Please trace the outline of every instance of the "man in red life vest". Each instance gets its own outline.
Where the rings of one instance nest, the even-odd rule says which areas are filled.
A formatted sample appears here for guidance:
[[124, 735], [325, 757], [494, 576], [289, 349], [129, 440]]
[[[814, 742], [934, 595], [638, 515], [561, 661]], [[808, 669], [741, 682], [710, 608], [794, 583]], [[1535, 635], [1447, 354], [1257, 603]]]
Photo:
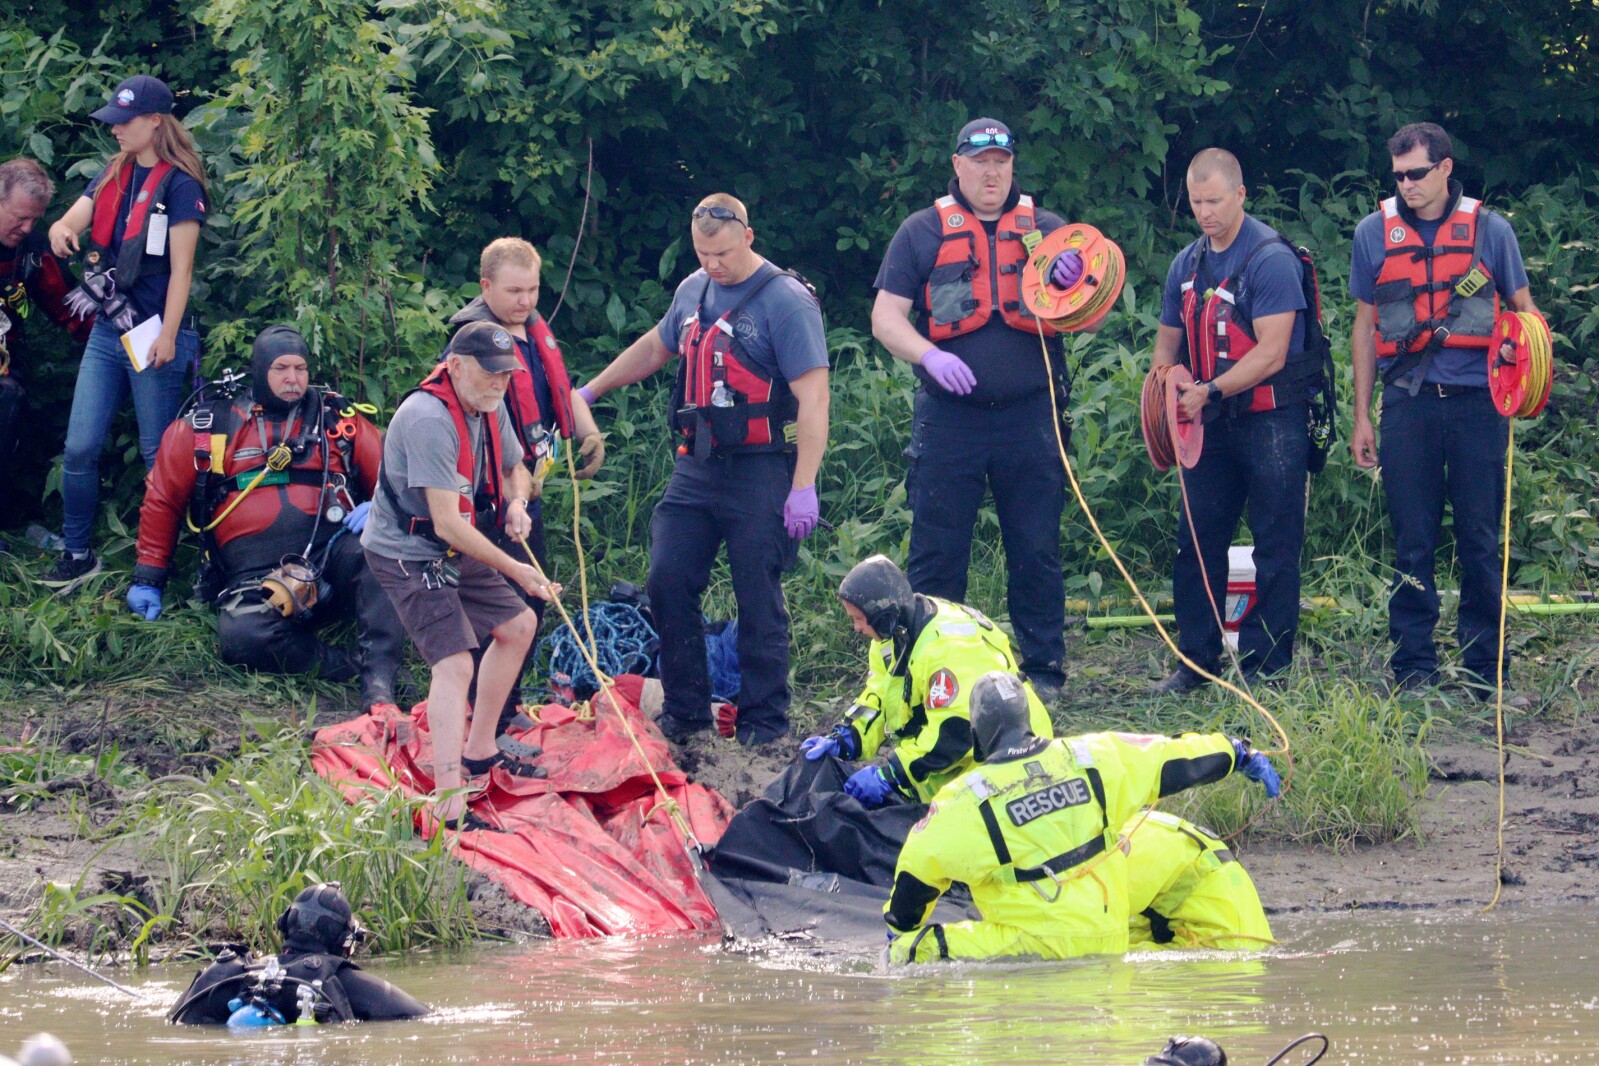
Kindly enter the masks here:
[[[398, 408], [385, 436], [383, 464], [371, 514], [361, 537], [367, 560], [430, 669], [428, 718], [433, 750], [433, 778], [439, 797], [433, 812], [449, 829], [467, 825], [463, 784], [496, 768], [517, 777], [541, 777], [544, 770], [525, 761], [537, 752], [512, 755], [495, 746], [499, 716], [537, 630], [537, 619], [506, 579], [531, 594], [552, 601], [561, 591], [533, 568], [493, 544], [486, 532], [501, 521], [512, 538], [528, 536], [532, 478], [503, 400], [515, 373], [526, 373], [509, 332], [494, 322], [471, 322], [452, 338], [445, 360]], [[476, 692], [470, 734], [466, 730], [467, 694], [476, 679]], [[472, 652], [487, 642], [476, 670]]]
[[[873, 334], [894, 357], [913, 365], [918, 381], [905, 482], [913, 520], [906, 570], [916, 593], [964, 603], [973, 529], [985, 493], [992, 494], [1006, 556], [1008, 609], [1023, 670], [1046, 705], [1056, 698], [1064, 681], [1064, 591], [1059, 545], [1066, 486], [1052, 410], [1058, 407], [1065, 439], [1069, 386], [1060, 342], [1053, 327], [1031, 316], [1020, 300], [1021, 268], [1028, 254], [1027, 234], [1048, 234], [1065, 223], [1058, 215], [1038, 208], [1012, 177], [1018, 140], [1008, 126], [992, 118], [977, 118], [957, 133], [947, 195], [905, 219], [889, 246], [876, 279], [877, 294], [871, 317]], [[1069, 253], [1060, 257], [1059, 284], [1075, 284], [1082, 272], [1081, 258]], [[1046, 370], [1043, 345], [1048, 344], [1055, 378]]]
[[[526, 541], [540, 567], [549, 573], [541, 497], [544, 479], [554, 466], [562, 477], [566, 460], [555, 458], [560, 440], [579, 443], [580, 453], [575, 476], [582, 481], [594, 477], [605, 460], [604, 442], [586, 402], [574, 393], [561, 350], [550, 328], [537, 309], [542, 261], [534, 245], [520, 238], [502, 237], [490, 242], [480, 254], [480, 294], [451, 318], [452, 327], [474, 322], [493, 322], [510, 334], [525, 372], [513, 374], [505, 403], [533, 480], [533, 496], [527, 508], [532, 527]], [[526, 559], [525, 550], [497, 526], [488, 534], [495, 545], [521, 561]], [[545, 600], [525, 593], [523, 597], [542, 624]], [[514, 686], [504, 713], [514, 716], [521, 697], [519, 684]]]
[[816, 480], [828, 433], [828, 357], [819, 302], [806, 283], [755, 253], [747, 208], [730, 194], [709, 195], [691, 213], [691, 239], [701, 267], [680, 285], [664, 318], [579, 391], [586, 403], [612, 389], [644, 380], [674, 356], [681, 356], [670, 418], [678, 454], [671, 479], [652, 519], [648, 593], [661, 642], [660, 667], [665, 703], [657, 724], [668, 738], [679, 742], [712, 725], [711, 692], [700, 602], [720, 545], [725, 542], [738, 613], [737, 649], [741, 673], [736, 722], [736, 738], [746, 746], [775, 740], [788, 732], [788, 619], [780, 583], [784, 563], [820, 520]]
[[[65, 263], [53, 253], [43, 230], [35, 228], [54, 196], [54, 186], [43, 166], [30, 159], [17, 158], [0, 165], [0, 462], [15, 473], [16, 447], [27, 407], [26, 392], [19, 377], [31, 370], [25, 325], [36, 307], [80, 341], [86, 340], [93, 320], [76, 316], [66, 307], [66, 298], [75, 283]], [[23, 503], [31, 494], [13, 480], [0, 498], [0, 530], [27, 518]]]
[[[237, 392], [209, 388], [166, 430], [147, 481], [138, 530], [137, 561], [127, 601], [133, 612], [151, 622], [160, 616], [177, 539], [184, 524], [200, 532], [206, 564], [197, 588], [217, 602], [219, 650], [224, 661], [270, 672], [316, 672], [335, 681], [360, 680], [362, 706], [394, 703], [394, 680], [403, 652], [403, 631], [390, 603], [366, 565], [357, 539], [376, 483], [381, 452], [380, 431], [339, 396], [310, 385], [306, 342], [292, 326], [276, 325], [263, 330], [253, 345], [250, 387]], [[358, 656], [321, 641], [316, 630], [328, 622], [354, 616], [359, 625]], [[307, 584], [284, 582], [277, 572], [286, 559], [305, 561], [312, 576]]]
[[[1433, 636], [1440, 612], [1433, 571], [1445, 501], [1451, 509], [1460, 580], [1457, 639], [1473, 691], [1484, 695], [1496, 685], [1500, 604], [1500, 534], [1508, 424], [1495, 410], [1487, 385], [1487, 350], [1495, 318], [1504, 305], [1516, 312], [1536, 311], [1516, 237], [1507, 220], [1466, 195], [1453, 176], [1452, 142], [1443, 129], [1430, 122], [1403, 126], [1387, 143], [1397, 192], [1356, 227], [1349, 288], [1358, 305], [1351, 341], [1354, 372], [1354, 422], [1350, 445], [1357, 464], [1368, 469], [1379, 464], [1395, 542], [1395, 570], [1389, 603], [1393, 680], [1400, 691], [1433, 685], [1440, 664]], [[1381, 451], [1369, 413], [1377, 376], [1383, 381]]]
[[[1167, 277], [1153, 359], [1154, 365], [1186, 364], [1195, 381], [1181, 393], [1179, 418], [1204, 420], [1204, 451], [1195, 468], [1184, 472], [1185, 500], [1180, 509], [1172, 588], [1180, 651], [1210, 672], [1218, 670], [1222, 637], [1216, 614], [1225, 603], [1229, 543], [1246, 506], [1253, 543], [1258, 599], [1239, 630], [1240, 661], [1246, 676], [1271, 677], [1289, 669], [1297, 630], [1310, 442], [1305, 405], [1322, 384], [1320, 355], [1307, 351], [1302, 265], [1291, 245], [1245, 211], [1246, 192], [1238, 159], [1225, 149], [1207, 148], [1193, 157], [1186, 178], [1190, 206], [1203, 235], [1176, 256]], [[1152, 693], [1179, 694], [1201, 687], [1205, 679], [1181, 663]]]

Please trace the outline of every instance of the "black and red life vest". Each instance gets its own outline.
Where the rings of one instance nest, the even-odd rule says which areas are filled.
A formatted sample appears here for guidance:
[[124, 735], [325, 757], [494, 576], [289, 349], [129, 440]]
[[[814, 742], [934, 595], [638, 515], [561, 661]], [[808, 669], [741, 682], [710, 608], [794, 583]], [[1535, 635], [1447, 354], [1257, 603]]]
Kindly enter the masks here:
[[996, 307], [1007, 326], [1033, 334], [1041, 329], [1046, 338], [1058, 335], [1055, 326], [1032, 315], [1021, 299], [1021, 270], [1030, 253], [1023, 237], [1037, 229], [1033, 199], [1025, 194], [997, 220], [994, 246], [997, 263], [990, 261], [989, 241], [983, 222], [951, 195], [943, 196], [934, 203], [942, 231], [942, 243], [923, 293], [929, 339], [938, 342], [977, 330], [989, 322]]
[[[561, 437], [570, 440], [574, 433], [574, 417], [570, 401], [571, 382], [563, 357], [553, 334], [542, 316], [535, 314], [526, 327], [530, 345], [534, 349], [550, 389], [553, 411], [549, 413]], [[512, 375], [511, 385], [506, 394], [506, 402], [511, 421], [528, 460], [541, 459], [550, 454], [546, 413], [541, 411], [534, 386], [532, 367], [528, 366], [528, 373]]]
[[793, 272], [774, 268], [748, 290], [736, 304], [708, 326], [702, 323], [704, 300], [712, 281], [707, 277], [696, 312], [685, 317], [677, 346], [681, 357], [672, 398], [671, 428], [687, 440], [679, 452], [700, 456], [760, 452], [793, 452], [796, 446], [795, 425], [799, 405], [785, 379], [771, 376], [745, 356], [734, 327], [739, 312], [767, 285], [779, 277], [793, 277], [809, 290], [809, 284]]
[[1499, 310], [1498, 288], [1481, 255], [1482, 204], [1475, 198], [1458, 196], [1438, 227], [1430, 246], [1422, 239], [1415, 215], [1395, 197], [1383, 200], [1384, 258], [1375, 286], [1376, 350], [1379, 357], [1401, 357], [1384, 369], [1384, 379], [1389, 382], [1419, 366], [1418, 385], [1433, 354], [1438, 348], [1487, 350]]
[[[418, 391], [429, 394], [443, 403], [451, 416], [458, 439], [457, 470], [467, 488], [458, 495], [458, 512], [472, 525], [482, 527], [497, 522], [503, 493], [502, 478], [503, 474], [502, 445], [496, 411], [482, 412], [483, 427], [482, 450], [484, 463], [482, 485], [478, 486], [471, 436], [463, 407], [456, 393], [446, 363], [440, 363], [406, 398]], [[409, 535], [424, 537], [449, 547], [434, 531], [431, 518], [426, 514], [418, 515], [408, 510], [391, 482], [386, 461], [378, 479], [380, 490]], [[385, 453], [391, 438], [385, 434]]]
[[[165, 248], [159, 255], [146, 252], [151, 219], [167, 214], [166, 196], [179, 168], [163, 160], [151, 168], [136, 193], [129, 188], [134, 165], [130, 159], [114, 173], [107, 172], [94, 192], [92, 221], [85, 262], [93, 270], [102, 271], [114, 265], [116, 287], [123, 292], [130, 291], [139, 277], [170, 273], [170, 261]], [[120, 248], [113, 259], [111, 247], [125, 194], [133, 196]]]
[[1239, 286], [1251, 261], [1262, 251], [1279, 243], [1286, 245], [1300, 261], [1306, 307], [1303, 316], [1306, 344], [1299, 350], [1289, 350], [1283, 367], [1248, 391], [1228, 398], [1233, 410], [1256, 413], [1304, 401], [1315, 379], [1324, 373], [1324, 355], [1312, 342], [1314, 316], [1316, 337], [1321, 336], [1319, 294], [1308, 253], [1300, 251], [1278, 234], [1256, 243], [1239, 265], [1235, 274], [1212, 283], [1206, 267], [1210, 238], [1202, 235], [1194, 244], [1193, 272], [1181, 286], [1185, 343], [1184, 362], [1197, 381], [1210, 382], [1238, 363], [1258, 344], [1251, 321], [1239, 310]]

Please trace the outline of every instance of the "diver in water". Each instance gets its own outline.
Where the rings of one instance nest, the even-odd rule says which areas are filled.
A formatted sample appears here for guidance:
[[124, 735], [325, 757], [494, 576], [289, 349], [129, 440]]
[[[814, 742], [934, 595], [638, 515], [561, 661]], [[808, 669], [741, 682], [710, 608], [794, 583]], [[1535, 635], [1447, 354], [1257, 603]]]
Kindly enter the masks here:
[[364, 935], [338, 885], [315, 885], [302, 891], [277, 922], [285, 941], [282, 952], [262, 960], [252, 960], [248, 953], [227, 952], [198, 976], [168, 1014], [168, 1021], [178, 1024], [224, 1024], [242, 1026], [390, 1020], [420, 1017], [431, 1009], [388, 982], [364, 972], [347, 958], [352, 948]]
[[1176, 1036], [1169, 1039], [1162, 1051], [1146, 1059], [1142, 1066], [1227, 1066], [1227, 1055], [1221, 1047], [1207, 1038], [1199, 1037]]

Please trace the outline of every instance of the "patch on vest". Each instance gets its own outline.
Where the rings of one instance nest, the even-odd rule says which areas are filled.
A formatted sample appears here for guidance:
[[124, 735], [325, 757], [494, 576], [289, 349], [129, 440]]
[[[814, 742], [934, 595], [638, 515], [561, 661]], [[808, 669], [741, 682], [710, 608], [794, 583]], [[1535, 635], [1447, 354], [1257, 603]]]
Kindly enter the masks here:
[[1404, 242], [1406, 233], [1403, 227], [1395, 226], [1389, 233], [1389, 239], [1391, 243], [1399, 244]]
[[1469, 225], [1464, 223], [1452, 223], [1451, 236], [1453, 240], [1465, 240], [1469, 238]]
[[946, 668], [941, 668], [930, 677], [927, 702], [928, 706], [941, 709], [952, 705], [960, 690], [958, 682], [954, 674]]
[[947, 217], [947, 224], [951, 227], [960, 227], [964, 225], [965, 219], [963, 214], [956, 212]]
[[1091, 797], [1089, 787], [1083, 778], [1073, 778], [1067, 781], [1023, 796], [1006, 804], [1006, 812], [1013, 824], [1019, 827], [1046, 815], [1088, 803]]
[[547, 346], [552, 348], [556, 347], [557, 343], [553, 335], [546, 334], [544, 339]]

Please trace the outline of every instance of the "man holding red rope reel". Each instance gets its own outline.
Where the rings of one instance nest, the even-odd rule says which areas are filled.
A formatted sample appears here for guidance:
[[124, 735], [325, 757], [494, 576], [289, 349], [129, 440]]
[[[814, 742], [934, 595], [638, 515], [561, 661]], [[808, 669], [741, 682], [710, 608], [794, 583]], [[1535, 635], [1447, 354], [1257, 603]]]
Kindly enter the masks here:
[[[1532, 404], [1496, 408], [1501, 368], [1511, 370], [1521, 348], [1513, 339], [1494, 346], [1503, 319], [1540, 333], [1547, 356], [1547, 328], [1537, 314], [1515, 234], [1505, 218], [1485, 209], [1452, 178], [1452, 142], [1443, 129], [1431, 122], [1405, 125], [1387, 143], [1398, 193], [1360, 223], [1355, 234], [1349, 291], [1358, 303], [1353, 333], [1354, 421], [1350, 445], [1356, 462], [1367, 469], [1379, 464], [1395, 541], [1395, 570], [1389, 604], [1394, 687], [1402, 692], [1435, 684], [1439, 662], [1433, 635], [1440, 613], [1433, 571], [1446, 499], [1452, 511], [1461, 589], [1457, 634], [1462, 660], [1475, 692], [1484, 696], [1495, 687], [1500, 644], [1501, 589], [1499, 527], [1505, 487], [1508, 415], [1536, 413], [1548, 391], [1547, 357], [1542, 361], [1541, 393]], [[1383, 381], [1380, 452], [1369, 413], [1377, 374]], [[1501, 298], [1518, 314], [1500, 315]]]
[[[1307, 265], [1282, 236], [1244, 211], [1246, 192], [1238, 159], [1222, 148], [1207, 148], [1194, 156], [1186, 175], [1189, 202], [1203, 235], [1177, 255], [1168, 274], [1151, 375], [1180, 363], [1175, 419], [1204, 425], [1203, 447], [1196, 461], [1185, 459], [1173, 588], [1179, 650], [1211, 674], [1218, 669], [1222, 638], [1218, 606], [1225, 601], [1230, 541], [1247, 502], [1249, 527], [1253, 537], [1258, 601], [1240, 625], [1240, 664], [1246, 677], [1278, 675], [1290, 667], [1298, 620], [1306, 487], [1312, 452], [1306, 405], [1324, 386], [1324, 357], [1318, 343], [1307, 343]], [[1184, 663], [1150, 690], [1153, 695], [1177, 695], [1202, 687], [1207, 680]]]

